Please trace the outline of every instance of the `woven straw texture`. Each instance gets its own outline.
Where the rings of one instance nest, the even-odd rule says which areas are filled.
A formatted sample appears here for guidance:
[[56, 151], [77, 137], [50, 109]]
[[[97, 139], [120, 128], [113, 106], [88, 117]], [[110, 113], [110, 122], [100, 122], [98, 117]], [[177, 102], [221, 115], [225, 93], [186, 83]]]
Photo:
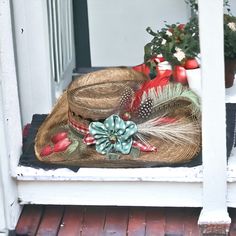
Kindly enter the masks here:
[[[175, 116], [182, 116], [182, 120], [187, 124], [192, 125], [193, 129], [197, 129], [195, 133], [188, 134], [188, 138], [192, 143], [180, 144], [151, 137], [148, 138], [148, 142], [157, 147], [157, 152], [140, 152], [139, 156], [135, 158], [131, 155], [119, 155], [118, 159], [108, 159], [107, 157], [96, 152], [94, 145], [88, 146], [83, 143], [83, 137], [75, 132], [72, 128], [68, 126], [68, 111], [76, 114], [75, 118], [82, 124], [88, 125], [91, 120], [97, 120], [104, 119], [111, 115], [119, 105], [121, 93], [126, 86], [132, 87], [134, 90], [138, 89], [141, 83], [148, 79], [142, 74], [129, 69], [112, 68], [112, 69], [103, 70], [85, 75], [73, 81], [68, 88], [63, 94], [56, 104], [53, 109], [39, 129], [35, 141], [35, 151], [37, 158], [41, 161], [49, 163], [62, 164], [85, 167], [144, 167], [159, 166], [173, 164], [185, 163], [190, 161], [199, 153], [201, 145], [201, 140], [200, 123], [199, 118], [190, 116], [191, 110], [188, 102], [180, 99], [176, 104], [165, 104], [160, 108], [160, 112], [168, 107]], [[68, 152], [53, 153], [45, 157], [41, 157], [40, 153], [43, 147], [51, 142], [51, 136], [55, 133], [61, 131], [69, 131], [73, 133], [77, 136], [78, 145], [76, 149], [68, 155]]]

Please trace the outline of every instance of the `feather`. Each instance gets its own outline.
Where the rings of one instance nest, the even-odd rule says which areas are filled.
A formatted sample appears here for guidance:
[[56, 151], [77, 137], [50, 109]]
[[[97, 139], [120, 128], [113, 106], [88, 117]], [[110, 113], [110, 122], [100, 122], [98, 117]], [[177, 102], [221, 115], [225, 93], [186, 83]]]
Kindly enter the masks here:
[[173, 142], [179, 144], [179, 145], [183, 144], [190, 143], [190, 144], [194, 142], [192, 138], [189, 137], [192, 135], [196, 135], [196, 133], [200, 132], [199, 126], [195, 123], [191, 121], [192, 122], [187, 122], [185, 121], [187, 120], [182, 118], [173, 122], [169, 123], [158, 122], [158, 118], [154, 118], [156, 119], [149, 120], [141, 124], [137, 125], [138, 129], [138, 133], [139, 137], [140, 135], [145, 137], [153, 136], [160, 139]]
[[135, 92], [133, 101], [131, 105], [132, 110], [137, 110], [140, 105], [142, 101], [142, 97], [144, 93], [149, 93], [147, 92], [153, 88], [156, 89], [157, 87], [161, 87], [166, 86], [169, 82], [169, 78], [171, 74], [172, 73], [168, 70], [162, 73], [160, 73], [154, 78], [156, 79], [150, 80], [145, 82], [140, 89]]
[[[199, 98], [193, 91], [188, 88], [183, 86], [179, 83], [174, 83], [176, 84], [169, 84], [163, 87], [152, 88], [147, 91], [142, 95], [141, 102], [146, 100], [147, 98], [151, 98], [153, 101], [153, 112], [157, 111], [166, 106], [170, 106], [172, 107], [176, 105], [177, 106], [181, 106], [181, 102], [188, 110], [191, 110], [192, 115], [199, 117], [200, 115], [200, 103]], [[186, 107], [186, 102], [190, 104]]]
[[125, 87], [123, 92], [121, 96], [120, 103], [120, 109], [122, 110], [129, 109], [131, 103], [134, 95], [134, 93], [133, 89], [129, 87]]
[[149, 117], [152, 112], [153, 104], [153, 103], [152, 99], [148, 97], [149, 98], [144, 99], [146, 100], [142, 102], [138, 110], [138, 117], [140, 118], [144, 118], [144, 119]]

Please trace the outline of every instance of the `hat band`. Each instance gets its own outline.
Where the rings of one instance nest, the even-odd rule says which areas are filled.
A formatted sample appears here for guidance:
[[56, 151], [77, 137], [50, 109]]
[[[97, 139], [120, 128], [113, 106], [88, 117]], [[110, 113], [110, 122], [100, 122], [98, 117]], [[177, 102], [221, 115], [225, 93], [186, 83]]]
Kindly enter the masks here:
[[[90, 145], [95, 144], [96, 141], [89, 132], [89, 131], [88, 127], [83, 124], [80, 123], [72, 118], [70, 112], [68, 112], [68, 121], [70, 126], [74, 129], [80, 134], [84, 136], [83, 141], [85, 144]], [[137, 148], [141, 151], [144, 152], [153, 152], [157, 151], [157, 148], [155, 146], [149, 145], [144, 144], [136, 140], [133, 140], [132, 147]]]
[[79, 133], [82, 135], [86, 135], [90, 132], [89, 131], [88, 127], [83, 124], [82, 124], [78, 122], [72, 118], [70, 112], [68, 112], [68, 121], [69, 125]]

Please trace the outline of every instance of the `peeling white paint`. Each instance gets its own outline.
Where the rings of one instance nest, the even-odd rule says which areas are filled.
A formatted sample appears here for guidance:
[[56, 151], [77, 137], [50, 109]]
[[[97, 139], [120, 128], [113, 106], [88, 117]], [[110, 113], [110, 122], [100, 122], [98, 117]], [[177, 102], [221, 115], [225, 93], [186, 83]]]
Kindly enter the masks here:
[[77, 172], [64, 168], [53, 170], [46, 170], [20, 166], [21, 167], [17, 167], [17, 179], [23, 181], [35, 180], [38, 181], [105, 181], [117, 181], [140, 182], [144, 181], [153, 182], [202, 182], [202, 166], [194, 167], [190, 168], [184, 167], [172, 168], [168, 167], [152, 168], [116, 169], [102, 168], [80, 168]]

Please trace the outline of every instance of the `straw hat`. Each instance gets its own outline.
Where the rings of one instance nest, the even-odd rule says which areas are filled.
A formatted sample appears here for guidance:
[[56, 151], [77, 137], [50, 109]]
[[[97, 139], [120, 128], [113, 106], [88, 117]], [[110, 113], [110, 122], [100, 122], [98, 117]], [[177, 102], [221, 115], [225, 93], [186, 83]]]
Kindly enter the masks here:
[[169, 84], [163, 87], [153, 86], [153, 81], [149, 81], [147, 77], [141, 73], [127, 68], [110, 68], [84, 75], [74, 80], [60, 98], [39, 129], [35, 139], [35, 152], [38, 159], [42, 162], [85, 167], [142, 167], [186, 163], [196, 157], [200, 150], [201, 142], [200, 117], [199, 101], [197, 95], [187, 88], [179, 84]]

